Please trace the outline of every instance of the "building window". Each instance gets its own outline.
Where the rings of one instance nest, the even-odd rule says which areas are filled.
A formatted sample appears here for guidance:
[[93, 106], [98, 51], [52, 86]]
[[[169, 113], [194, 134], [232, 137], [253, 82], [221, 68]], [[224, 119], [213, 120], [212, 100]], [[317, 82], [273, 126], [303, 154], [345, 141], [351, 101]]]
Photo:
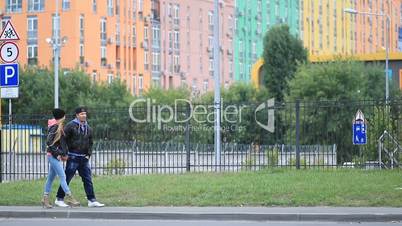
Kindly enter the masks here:
[[136, 77], [134, 74], [132, 77], [132, 89], [133, 95], [136, 95], [136, 84], [137, 86], [136, 81]]
[[116, 32], [116, 37], [114, 38], [116, 38], [115, 42], [116, 40], [116, 45], [120, 45], [120, 23], [118, 22], [116, 22], [116, 27], [115, 34]]
[[107, 9], [108, 13], [108, 16], [113, 16], [113, 0], [107, 0], [107, 7], [108, 11]]
[[213, 59], [209, 59], [209, 71], [212, 72], [214, 71], [214, 64]]
[[107, 34], [106, 31], [106, 18], [102, 18], [100, 24], [100, 36], [102, 45], [106, 45]]
[[65, 11], [70, 9], [70, 0], [62, 0], [62, 10], [64, 10]]
[[146, 25], [144, 28], [144, 41], [147, 42], [148, 42], [148, 28]]
[[28, 42], [34, 41], [37, 42], [38, 28], [38, 20], [36, 16], [31, 16], [33, 17], [28, 17], [27, 23], [28, 29]]
[[140, 12], [144, 11], [143, 10], [144, 1], [143, 0], [139, 0], [138, 3], [138, 11]]
[[174, 23], [175, 25], [179, 25], [180, 21], [179, 20], [179, 9], [180, 9], [179, 5], [175, 5], [174, 10]]
[[212, 32], [214, 27], [213, 20], [213, 11], [209, 11], [208, 14], [208, 26], [210, 31]]
[[232, 79], [233, 79], [233, 61], [231, 60], [229, 60], [229, 78]]
[[243, 63], [241, 62], [239, 62], [240, 77], [240, 79], [244, 79], [244, 72]]
[[84, 19], [84, 15], [80, 15], [79, 23], [80, 35], [80, 43], [83, 44], [84, 42], [84, 37], [85, 31], [84, 33], [85, 29], [84, 31], [85, 26]]
[[106, 66], [107, 62], [107, 60], [106, 55], [107, 57], [106, 50], [106, 46], [101, 46], [101, 66]]
[[13, 12], [21, 12], [22, 10], [22, 0], [6, 0], [6, 11], [10, 13]]
[[84, 45], [82, 44], [80, 44], [79, 48], [80, 60], [80, 64], [84, 64], [85, 59], [84, 58]]
[[43, 11], [44, 9], [44, 0], [28, 0], [28, 12], [32, 12]]
[[252, 44], [252, 53], [253, 61], [255, 61], [257, 57], [256, 48], [256, 44], [254, 41]]
[[159, 47], [160, 37], [160, 28], [156, 26], [153, 26], [152, 30], [152, 34], [153, 38], [152, 40], [153, 46]]
[[257, 2], [257, 12], [260, 13], [261, 13], [262, 9], [262, 2], [263, 1], [259, 0]]
[[169, 32], [169, 49], [172, 49], [173, 47], [173, 36], [172, 32]]
[[97, 0], [92, 0], [92, 9], [93, 13], [97, 13]]
[[119, 1], [121, 0], [116, 0], [116, 9], [115, 13], [116, 15], [120, 15], [120, 5]]
[[149, 67], [148, 54], [146, 51], [144, 54], [144, 68], [145, 70], [149, 70]]
[[152, 54], [152, 71], [156, 72], [160, 71], [160, 53], [155, 52], [153, 53]]
[[1, 20], [1, 24], [0, 25], [2, 27], [0, 27], [2, 31], [4, 29], [7, 23], [7, 22], [11, 20], [11, 17], [7, 16], [4, 16]]
[[199, 60], [199, 68], [201, 74], [203, 71], [203, 60], [202, 55], [200, 55]]
[[228, 28], [230, 36], [233, 36], [233, 19], [231, 15], [230, 15], [228, 19]]
[[28, 60], [28, 64], [31, 65], [37, 65], [38, 49], [37, 45], [28, 45], [27, 50], [28, 55], [27, 56]]
[[133, 29], [132, 33], [133, 31], [132, 36], [132, 42], [134, 47], [136, 47], [136, 27], [134, 24], [132, 31]]
[[195, 77], [192, 82], [192, 90], [195, 91], [197, 90], [197, 80]]
[[94, 72], [92, 74], [92, 81], [94, 84], [97, 80], [97, 74], [98, 73]]
[[174, 71], [175, 73], [179, 73], [180, 71], [180, 66], [179, 59], [180, 59], [179, 55], [175, 55], [174, 58]]
[[279, 16], [279, 0], [277, 0], [275, 6], [275, 17], [278, 18]]
[[213, 37], [214, 36], [210, 35], [208, 37], [208, 43], [209, 51], [211, 51], [212, 53], [213, 45]]
[[206, 80], [208, 79], [204, 80], [203, 86], [204, 92], [208, 91], [208, 80]]
[[139, 76], [138, 83], [139, 90], [139, 94], [141, 97], [143, 90], [143, 76]]
[[111, 84], [113, 81], [113, 74], [108, 74], [107, 77], [108, 84]]
[[179, 31], [174, 31], [174, 47], [176, 50], [180, 49], [180, 43], [179, 45], [180, 40], [179, 35]]

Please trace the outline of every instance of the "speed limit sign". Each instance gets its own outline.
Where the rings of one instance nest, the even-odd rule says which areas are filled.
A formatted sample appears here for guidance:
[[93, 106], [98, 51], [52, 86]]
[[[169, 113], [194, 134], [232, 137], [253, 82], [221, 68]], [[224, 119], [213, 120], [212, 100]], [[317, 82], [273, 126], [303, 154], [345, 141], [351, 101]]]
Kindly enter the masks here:
[[19, 50], [16, 44], [12, 42], [5, 42], [1, 47], [0, 51], [1, 53], [1, 58], [4, 62], [9, 63], [13, 62], [17, 59], [19, 54]]

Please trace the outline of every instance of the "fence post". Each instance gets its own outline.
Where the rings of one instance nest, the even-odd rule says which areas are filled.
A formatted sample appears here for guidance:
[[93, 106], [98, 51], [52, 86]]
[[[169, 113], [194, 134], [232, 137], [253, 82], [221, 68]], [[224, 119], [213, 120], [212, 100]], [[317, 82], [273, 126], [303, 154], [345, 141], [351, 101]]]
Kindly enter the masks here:
[[296, 103], [295, 107], [296, 113], [296, 168], [299, 169], [300, 169], [300, 100], [297, 100]]
[[189, 105], [187, 105], [186, 110], [186, 119], [187, 119], [186, 123], [185, 138], [186, 156], [186, 171], [189, 172], [190, 172], [190, 157], [191, 159], [190, 152], [190, 125], [189, 121], [190, 121], [189, 117], [191, 112], [189, 111], [191, 110]]
[[[0, 183], [2, 183], [3, 171], [3, 167], [2, 169], [3, 163], [2, 159], [3, 151], [3, 145], [1, 145], [0, 150]], [[2, 139], [2, 128], [0, 128], [0, 139]], [[2, 127], [2, 123], [0, 123], [0, 127]], [[1, 117], [0, 119], [1, 121]]]

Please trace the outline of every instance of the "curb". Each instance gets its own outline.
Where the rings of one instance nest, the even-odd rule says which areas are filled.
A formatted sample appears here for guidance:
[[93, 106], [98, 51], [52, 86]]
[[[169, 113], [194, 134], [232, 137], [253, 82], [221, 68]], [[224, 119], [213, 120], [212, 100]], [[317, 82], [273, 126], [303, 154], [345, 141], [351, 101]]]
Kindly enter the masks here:
[[89, 211], [85, 209], [54, 209], [46, 210], [37, 208], [37, 210], [0, 210], [0, 218], [58, 218], [93, 219], [110, 219], [133, 220], [202, 220], [225, 221], [310, 221], [346, 222], [381, 222], [402, 221], [402, 214], [390, 213], [365, 213], [361, 214], [357, 213], [274, 213], [270, 213], [268, 208], [266, 213], [254, 213], [250, 212], [246, 213], [208, 212], [201, 211], [197, 212], [169, 211], [165, 212], [135, 211], [106, 211], [99, 209]]

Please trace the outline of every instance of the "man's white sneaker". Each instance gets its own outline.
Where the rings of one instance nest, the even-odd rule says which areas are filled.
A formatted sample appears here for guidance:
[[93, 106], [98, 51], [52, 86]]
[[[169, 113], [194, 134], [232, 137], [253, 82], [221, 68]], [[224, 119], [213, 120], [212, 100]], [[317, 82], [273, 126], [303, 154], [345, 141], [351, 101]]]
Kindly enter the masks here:
[[56, 198], [55, 203], [55, 205], [59, 207], [62, 207], [65, 208], [70, 206], [68, 205], [63, 201], [65, 200], [57, 200]]
[[103, 207], [106, 205], [104, 204], [103, 204], [97, 201], [89, 201], [88, 199], [88, 207]]

